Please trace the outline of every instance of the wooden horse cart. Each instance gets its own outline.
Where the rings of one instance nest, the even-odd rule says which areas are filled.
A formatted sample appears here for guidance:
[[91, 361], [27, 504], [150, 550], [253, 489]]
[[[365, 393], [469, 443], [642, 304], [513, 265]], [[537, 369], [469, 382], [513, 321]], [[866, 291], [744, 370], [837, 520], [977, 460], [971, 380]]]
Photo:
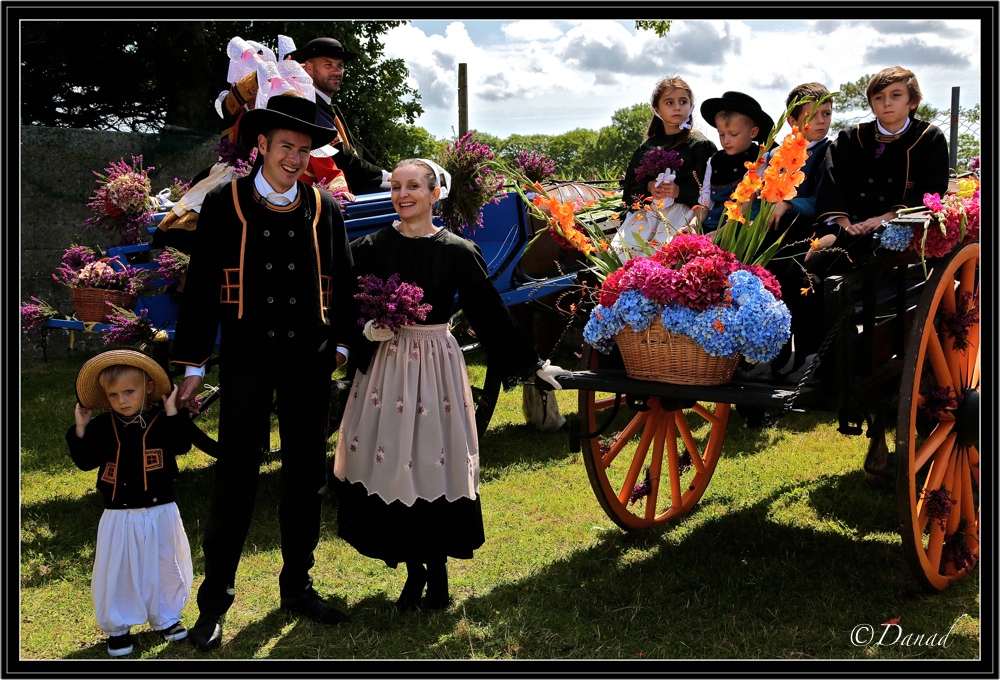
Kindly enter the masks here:
[[[593, 491], [609, 518], [626, 531], [665, 525], [691, 512], [704, 494], [719, 462], [732, 410], [786, 412], [794, 408], [837, 412], [840, 433], [858, 436], [866, 425], [871, 442], [864, 466], [867, 475], [895, 485], [900, 534], [907, 562], [920, 586], [937, 592], [974, 570], [979, 558], [980, 476], [979, 432], [980, 340], [978, 313], [962, 334], [954, 332], [956, 314], [978, 306], [980, 287], [980, 244], [976, 241], [955, 248], [948, 257], [928, 263], [928, 277], [915, 258], [893, 253], [865, 267], [824, 281], [824, 314], [829, 331], [818, 353], [795, 384], [776, 385], [753, 370], [739, 369], [729, 384], [703, 387], [633, 379], [627, 375], [617, 350], [604, 357], [595, 350], [584, 351], [582, 369], [557, 378], [564, 389], [577, 389], [579, 396], [579, 424], [571, 433], [571, 450], [582, 452]], [[648, 468], [648, 494], [638, 503], [630, 496]], [[885, 439], [895, 416], [894, 448], [890, 453]]]

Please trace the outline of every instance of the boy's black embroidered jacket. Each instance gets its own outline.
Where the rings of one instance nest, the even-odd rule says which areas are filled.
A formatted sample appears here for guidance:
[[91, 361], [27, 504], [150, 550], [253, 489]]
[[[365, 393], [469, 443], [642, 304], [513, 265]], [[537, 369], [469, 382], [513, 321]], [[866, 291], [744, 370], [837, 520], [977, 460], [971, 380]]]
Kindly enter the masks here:
[[156, 405], [143, 415], [147, 427], [142, 428], [140, 423], [125, 424], [120, 416], [109, 411], [94, 416], [86, 428], [84, 438], [77, 437], [75, 424], [65, 433], [72, 460], [82, 470], [98, 469], [96, 488], [102, 493], [105, 509], [126, 509], [150, 507], [175, 501], [173, 484], [179, 473], [175, 457], [186, 453], [192, 448], [192, 435], [197, 429], [186, 410], [180, 410], [176, 415], [168, 417], [160, 405]]
[[831, 217], [846, 216], [853, 224], [898, 209], [922, 206], [925, 193], [944, 195], [948, 188], [949, 166], [947, 141], [941, 130], [925, 121], [911, 119], [909, 126], [903, 133], [881, 141], [875, 121], [869, 121], [841, 131], [827, 153], [817, 204], [818, 219], [823, 221]]

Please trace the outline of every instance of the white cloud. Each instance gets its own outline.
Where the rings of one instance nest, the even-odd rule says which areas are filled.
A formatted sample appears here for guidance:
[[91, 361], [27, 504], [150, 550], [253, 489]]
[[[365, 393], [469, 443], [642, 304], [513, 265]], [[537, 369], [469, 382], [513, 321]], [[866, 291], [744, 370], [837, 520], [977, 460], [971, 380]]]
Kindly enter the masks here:
[[[452, 21], [442, 35], [424, 33], [421, 21], [393, 29], [385, 37], [386, 55], [405, 59], [426, 112], [417, 122], [438, 137], [452, 137], [457, 126], [457, 64], [466, 62], [469, 81], [469, 126], [503, 138], [511, 134], [560, 134], [579, 127], [596, 130], [610, 124], [613, 112], [646, 101], [659, 77], [678, 74], [691, 85], [698, 103], [733, 88], [756, 98], [772, 117], [781, 113], [788, 90], [801, 82], [818, 81], [833, 89], [891, 65], [900, 64], [916, 71], [927, 101], [940, 109], [949, 107], [952, 85], [962, 86], [961, 106], [970, 107], [979, 101], [980, 37], [978, 22], [949, 20], [851, 20], [814, 22], [794, 20], [738, 21], [727, 20], [675, 21], [663, 40], [650, 31], [636, 31], [632, 21], [564, 20]], [[711, 129], [696, 114], [696, 126], [713, 133]]]

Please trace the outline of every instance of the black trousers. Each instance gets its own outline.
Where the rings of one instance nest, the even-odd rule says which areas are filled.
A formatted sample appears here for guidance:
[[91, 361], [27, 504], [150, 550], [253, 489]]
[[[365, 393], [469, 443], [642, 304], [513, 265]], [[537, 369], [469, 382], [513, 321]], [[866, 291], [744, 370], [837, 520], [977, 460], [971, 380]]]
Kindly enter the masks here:
[[262, 454], [268, 444], [272, 403], [276, 405], [281, 445], [281, 490], [279, 516], [283, 567], [279, 576], [280, 597], [298, 597], [313, 583], [309, 571], [314, 564], [314, 552], [319, 540], [322, 497], [327, 487], [326, 443], [332, 370], [335, 366], [332, 349], [316, 350], [316, 344], [303, 342], [265, 348], [259, 352], [242, 352], [237, 356], [227, 356], [224, 344], [220, 356], [220, 384], [225, 398], [220, 401], [219, 440], [220, 453], [214, 466], [215, 474], [213, 492], [202, 544], [205, 561], [205, 578], [197, 594], [198, 610], [224, 614], [234, 601], [238, 565], [249, 530], [256, 499]]

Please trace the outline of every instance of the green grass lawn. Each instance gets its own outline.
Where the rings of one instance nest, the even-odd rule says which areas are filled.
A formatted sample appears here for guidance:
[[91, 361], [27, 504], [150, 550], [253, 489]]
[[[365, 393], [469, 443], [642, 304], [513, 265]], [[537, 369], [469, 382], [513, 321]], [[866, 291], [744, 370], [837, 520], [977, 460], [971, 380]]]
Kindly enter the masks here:
[[[607, 518], [593, 494], [580, 453], [569, 452], [567, 431], [543, 434], [522, 422], [520, 389], [504, 394], [481, 445], [481, 489], [487, 541], [472, 560], [448, 562], [454, 604], [443, 612], [399, 614], [392, 607], [406, 573], [360, 555], [336, 536], [336, 497], [324, 505], [324, 529], [313, 572], [318, 590], [351, 611], [352, 621], [334, 628], [291, 618], [278, 608], [278, 460], [264, 464], [256, 511], [240, 568], [236, 603], [228, 615], [223, 648], [205, 655], [186, 642], [164, 643], [145, 628], [136, 630], [134, 659], [600, 659], [736, 659], [971, 660], [980, 659], [980, 570], [936, 596], [920, 592], [906, 565], [898, 536], [894, 495], [865, 485], [862, 465], [867, 439], [838, 434], [835, 413], [788, 414], [774, 428], [750, 430], [733, 414], [718, 468], [701, 502], [692, 513], [667, 528], [626, 534]], [[95, 622], [89, 591], [94, 542], [102, 506], [92, 473], [74, 468], [63, 437], [73, 420], [73, 379], [86, 356], [69, 356], [21, 367], [20, 659], [107, 659], [103, 637]], [[213, 460], [196, 449], [182, 459], [177, 501], [192, 545], [196, 588], [204, 575], [200, 542], [210, 489]], [[563, 415], [576, 414], [576, 392], [557, 393]], [[947, 635], [946, 645], [915, 644], [916, 636]], [[212, 434], [224, 398], [201, 421]], [[880, 644], [858, 644], [887, 630], [882, 623], [899, 618]], [[192, 601], [182, 620], [190, 628], [198, 614]], [[484, 368], [471, 364], [474, 381]]]

